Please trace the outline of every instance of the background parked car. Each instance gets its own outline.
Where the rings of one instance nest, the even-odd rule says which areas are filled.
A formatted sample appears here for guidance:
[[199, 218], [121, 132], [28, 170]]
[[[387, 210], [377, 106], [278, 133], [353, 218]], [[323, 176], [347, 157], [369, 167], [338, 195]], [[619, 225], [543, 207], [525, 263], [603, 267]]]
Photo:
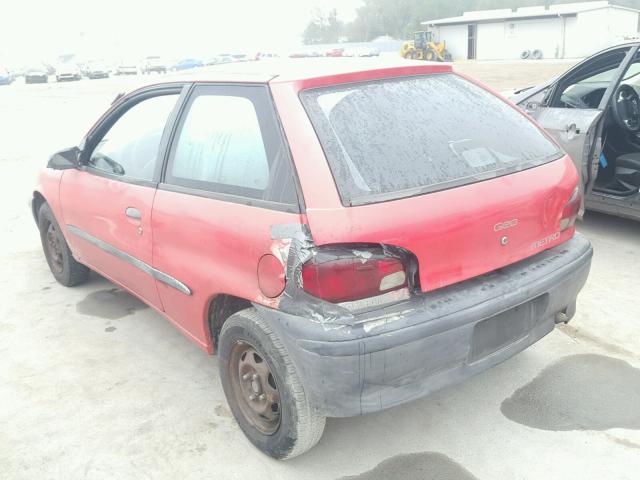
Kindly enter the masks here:
[[149, 56], [144, 59], [142, 67], [142, 73], [146, 74], [153, 73], [166, 73], [167, 67], [161, 57], [157, 56]]
[[7, 85], [11, 83], [12, 83], [13, 79], [12, 75], [6, 69], [2, 68], [0, 68], [0, 85]]
[[29, 84], [34, 83], [48, 83], [48, 74], [45, 67], [37, 67], [29, 68], [25, 73], [25, 83]]
[[56, 69], [56, 79], [58, 82], [67, 80], [71, 81], [80, 80], [81, 78], [81, 72], [79, 67], [74, 63], [67, 62], [58, 65]]
[[212, 57], [211, 57], [204, 61], [205, 65], [207, 66], [219, 64], [224, 62], [221, 61], [221, 56], [217, 55]]
[[136, 63], [132, 62], [122, 62], [117, 66], [116, 71], [116, 75], [138, 75], [138, 67]]
[[335, 48], [326, 52], [326, 56], [329, 57], [342, 57], [344, 52], [344, 48]]
[[179, 61], [173, 66], [173, 70], [180, 71], [204, 66], [204, 63], [200, 60], [192, 58], [187, 58], [189, 59], [184, 59]]
[[230, 63], [234, 61], [233, 57], [231, 54], [227, 53], [223, 53], [223, 54], [218, 55], [218, 62], [216, 63]]
[[109, 67], [102, 61], [93, 61], [88, 63], [87, 68], [86, 76], [90, 79], [108, 78], [110, 71]]
[[279, 57], [279, 55], [275, 53], [261, 52], [257, 52], [254, 58], [256, 60], [264, 59], [277, 58]]
[[369, 47], [364, 47], [356, 50], [356, 55], [359, 57], [372, 57], [376, 56], [376, 57], [380, 55], [380, 53], [378, 49]]
[[17, 66], [13, 66], [8, 68], [8, 70], [13, 80], [17, 79], [16, 78], [24, 76], [26, 68], [25, 68], [21, 66]]

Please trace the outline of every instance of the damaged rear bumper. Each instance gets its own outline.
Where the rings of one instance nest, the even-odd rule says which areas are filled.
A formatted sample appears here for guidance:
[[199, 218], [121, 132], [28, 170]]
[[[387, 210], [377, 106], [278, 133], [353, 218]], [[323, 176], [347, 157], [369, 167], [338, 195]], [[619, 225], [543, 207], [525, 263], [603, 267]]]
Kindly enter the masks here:
[[260, 306], [255, 306], [278, 332], [294, 361], [308, 394], [321, 413], [333, 417], [355, 416], [384, 409], [407, 402], [468, 378], [515, 355], [553, 330], [556, 320], [568, 321], [574, 313], [576, 297], [586, 281], [591, 264], [592, 248], [588, 240], [577, 233], [571, 240], [525, 260], [479, 277], [428, 293], [413, 296], [409, 299], [381, 309], [355, 315], [352, 325], [322, 324], [309, 319]]

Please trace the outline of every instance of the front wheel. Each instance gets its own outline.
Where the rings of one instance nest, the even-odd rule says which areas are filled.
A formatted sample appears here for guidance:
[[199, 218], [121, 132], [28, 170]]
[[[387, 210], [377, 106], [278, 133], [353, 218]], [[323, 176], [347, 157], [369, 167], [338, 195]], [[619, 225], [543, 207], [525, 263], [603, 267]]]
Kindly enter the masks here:
[[257, 313], [254, 309], [250, 308], [234, 314], [224, 323], [219, 339], [219, 368], [222, 385], [231, 410], [242, 431], [255, 446], [267, 455], [279, 459], [287, 459], [302, 454], [314, 446], [321, 438], [326, 418], [317, 414], [307, 395], [286, 348], [272, 329]]
[[58, 223], [55, 218], [48, 204], [43, 203], [38, 212], [38, 225], [40, 232], [41, 241], [46, 259], [52, 273], [58, 282], [66, 286], [74, 286], [82, 283], [86, 281], [90, 272], [89, 268], [81, 264], [74, 259]]

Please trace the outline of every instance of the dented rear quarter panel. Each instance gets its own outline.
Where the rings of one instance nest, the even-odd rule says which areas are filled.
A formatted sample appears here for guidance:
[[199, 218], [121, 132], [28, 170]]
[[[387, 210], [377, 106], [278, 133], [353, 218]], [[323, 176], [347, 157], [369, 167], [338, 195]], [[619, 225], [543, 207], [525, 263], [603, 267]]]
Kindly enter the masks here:
[[[258, 263], [261, 257], [268, 254], [287, 256], [287, 243], [280, 239], [272, 239], [272, 226], [282, 224], [300, 224], [303, 220], [303, 215], [255, 207], [211, 198], [183, 194], [160, 189], [156, 193], [152, 219], [153, 237], [153, 265], [161, 271], [168, 272], [186, 284], [193, 292], [189, 296], [158, 281], [157, 286], [166, 315], [206, 350], [213, 351], [207, 324], [209, 303], [217, 294], [233, 295], [272, 308], [278, 307], [279, 298], [268, 298], [260, 290], [257, 273]], [[283, 258], [283, 274], [286, 263]]]

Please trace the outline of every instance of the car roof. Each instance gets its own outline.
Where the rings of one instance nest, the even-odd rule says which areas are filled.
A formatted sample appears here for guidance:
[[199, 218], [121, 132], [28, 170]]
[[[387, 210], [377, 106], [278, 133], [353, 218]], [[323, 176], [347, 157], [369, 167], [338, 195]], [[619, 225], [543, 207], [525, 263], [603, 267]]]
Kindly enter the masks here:
[[[315, 58], [279, 59], [280, 58], [213, 65], [185, 71], [171, 72], [153, 85], [200, 82], [258, 83], [289, 82], [307, 82], [319, 79], [328, 79], [327, 83], [342, 83], [349, 80], [353, 81], [398, 76], [447, 72], [452, 70], [450, 64], [408, 60], [400, 58], [347, 58], [313, 57]], [[147, 78], [134, 80], [131, 84], [141, 88], [150, 84]]]

